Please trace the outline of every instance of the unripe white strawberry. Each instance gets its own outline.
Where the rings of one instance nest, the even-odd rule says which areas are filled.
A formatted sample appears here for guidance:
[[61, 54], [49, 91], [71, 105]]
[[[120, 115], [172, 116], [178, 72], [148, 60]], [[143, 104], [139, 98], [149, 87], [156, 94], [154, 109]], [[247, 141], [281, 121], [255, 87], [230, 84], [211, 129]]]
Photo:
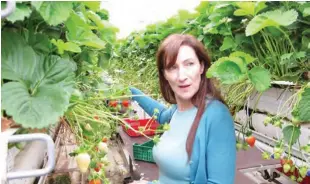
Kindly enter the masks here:
[[87, 170], [89, 166], [91, 159], [89, 154], [87, 153], [81, 153], [76, 156], [76, 160], [78, 167], [82, 173], [85, 173]]
[[107, 153], [109, 149], [108, 150], [108, 146], [107, 143], [101, 142], [98, 144], [98, 149], [101, 151], [103, 151]]

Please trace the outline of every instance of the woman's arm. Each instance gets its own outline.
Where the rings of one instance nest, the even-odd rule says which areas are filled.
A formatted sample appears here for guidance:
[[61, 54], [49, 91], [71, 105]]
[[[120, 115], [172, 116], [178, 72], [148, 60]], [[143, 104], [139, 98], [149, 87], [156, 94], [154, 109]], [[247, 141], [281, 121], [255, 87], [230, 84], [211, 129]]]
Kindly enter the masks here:
[[133, 95], [132, 99], [136, 101], [137, 101], [140, 106], [148, 115], [152, 117], [154, 114], [154, 110], [157, 109], [158, 109], [157, 119], [160, 124], [162, 124], [167, 122], [170, 120], [175, 108], [174, 105], [172, 108], [168, 108], [164, 105], [155, 100], [150, 97], [146, 95], [138, 89], [133, 87], [131, 87], [130, 90]]
[[235, 135], [234, 122], [230, 113], [228, 109], [225, 105], [218, 101], [213, 101], [208, 108], [207, 125], [207, 134], [206, 141], [207, 145], [206, 150], [206, 155], [207, 165], [206, 163], [207, 171], [207, 178], [208, 184], [232, 184], [234, 183], [236, 164], [236, 139]]

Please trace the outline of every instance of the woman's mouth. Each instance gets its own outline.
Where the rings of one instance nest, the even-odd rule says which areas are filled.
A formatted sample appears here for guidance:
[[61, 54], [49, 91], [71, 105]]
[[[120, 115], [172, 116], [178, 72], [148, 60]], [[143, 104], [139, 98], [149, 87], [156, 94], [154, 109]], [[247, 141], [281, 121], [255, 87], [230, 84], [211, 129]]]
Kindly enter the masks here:
[[180, 85], [179, 87], [183, 89], [189, 87], [191, 85]]

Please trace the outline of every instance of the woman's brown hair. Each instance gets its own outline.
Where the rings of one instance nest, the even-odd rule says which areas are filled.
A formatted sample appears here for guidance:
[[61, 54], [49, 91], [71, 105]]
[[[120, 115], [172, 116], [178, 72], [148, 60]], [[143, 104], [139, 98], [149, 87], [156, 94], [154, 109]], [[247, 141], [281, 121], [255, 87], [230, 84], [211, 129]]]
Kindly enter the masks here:
[[164, 70], [171, 67], [176, 63], [176, 59], [178, 55], [179, 49], [180, 47], [185, 45], [193, 48], [200, 62], [200, 64], [204, 64], [204, 69], [201, 75], [201, 79], [200, 86], [196, 94], [193, 96], [192, 101], [193, 105], [197, 107], [198, 110], [191, 128], [188, 135], [186, 143], [186, 149], [189, 159], [192, 153], [192, 147], [195, 137], [200, 120], [204, 112], [206, 105], [206, 100], [201, 99], [206, 99], [207, 95], [211, 96], [213, 99], [217, 99], [225, 104], [225, 103], [221, 96], [220, 92], [216, 89], [210, 78], [206, 78], [206, 72], [211, 64], [210, 59], [207, 53], [204, 48], [204, 45], [200, 42], [192, 35], [172, 34], [167, 37], [161, 44], [157, 52], [157, 64], [159, 75], [159, 79], [160, 89], [165, 100], [172, 104], [176, 104], [176, 99], [174, 93], [164, 75]]

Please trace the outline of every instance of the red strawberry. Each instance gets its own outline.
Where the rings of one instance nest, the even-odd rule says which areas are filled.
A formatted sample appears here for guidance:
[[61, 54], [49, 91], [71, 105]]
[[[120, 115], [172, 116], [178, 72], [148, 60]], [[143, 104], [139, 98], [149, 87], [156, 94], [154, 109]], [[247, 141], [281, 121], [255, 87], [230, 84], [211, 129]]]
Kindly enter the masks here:
[[117, 101], [110, 101], [109, 104], [111, 107], [116, 107], [118, 103]]
[[256, 140], [254, 136], [251, 136], [247, 138], [246, 141], [251, 147], [253, 147], [255, 143]]
[[105, 142], [105, 144], [108, 140], [105, 136], [103, 139], [102, 137], [102, 142]]
[[123, 99], [122, 104], [124, 107], [129, 107], [130, 102], [128, 101], [130, 100], [124, 100]]
[[101, 163], [97, 163], [97, 166], [93, 169], [97, 172], [99, 172], [102, 167], [102, 164]]
[[89, 184], [101, 184], [101, 180], [99, 179], [93, 179], [89, 181]]
[[279, 160], [281, 161], [280, 162], [282, 166], [286, 164], [289, 164], [291, 167], [293, 165], [293, 161], [291, 159], [283, 158]]

